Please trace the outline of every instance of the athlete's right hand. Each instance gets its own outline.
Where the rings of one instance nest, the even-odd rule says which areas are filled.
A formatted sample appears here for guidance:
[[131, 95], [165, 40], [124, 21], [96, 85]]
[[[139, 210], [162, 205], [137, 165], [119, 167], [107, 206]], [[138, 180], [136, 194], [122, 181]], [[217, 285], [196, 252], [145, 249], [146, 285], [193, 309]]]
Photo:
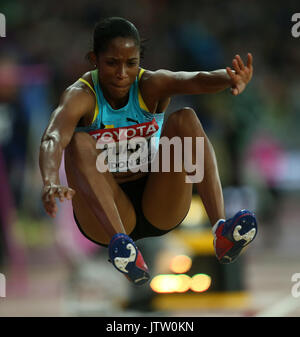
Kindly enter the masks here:
[[66, 186], [59, 185], [53, 184], [49, 184], [51, 185], [45, 185], [43, 188], [42, 195], [42, 199], [44, 207], [48, 215], [54, 218], [55, 217], [58, 210], [58, 209], [55, 198], [59, 198], [60, 202], [62, 202], [66, 199], [71, 200], [75, 193], [75, 190]]

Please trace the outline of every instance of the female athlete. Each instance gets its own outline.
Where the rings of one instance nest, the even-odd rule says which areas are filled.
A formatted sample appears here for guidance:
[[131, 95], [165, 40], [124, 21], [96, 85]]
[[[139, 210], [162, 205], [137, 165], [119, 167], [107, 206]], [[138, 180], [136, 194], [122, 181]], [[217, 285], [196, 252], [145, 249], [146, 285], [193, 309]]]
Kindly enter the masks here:
[[[64, 91], [59, 104], [52, 114], [41, 141], [40, 154], [40, 168], [43, 181], [42, 201], [48, 215], [54, 218], [58, 210], [56, 201], [72, 200], [74, 218], [82, 233], [93, 242], [108, 247], [109, 261], [132, 282], [137, 285], [143, 285], [149, 278], [149, 271], [135, 243], [138, 239], [165, 234], [179, 225], [187, 215], [191, 203], [193, 183], [187, 182], [187, 169], [176, 170], [175, 147], [170, 149], [170, 165], [168, 170], [162, 169], [163, 147], [151, 140], [155, 138], [179, 139], [183, 143], [188, 136], [192, 141], [191, 151], [183, 151], [182, 163], [184, 155], [195, 164], [199, 152], [195, 139], [204, 139], [203, 180], [194, 182], [202, 200], [213, 229], [216, 256], [221, 263], [230, 263], [236, 259], [244, 247], [254, 240], [257, 232], [256, 216], [248, 210], [239, 211], [233, 218], [225, 220], [223, 196], [214, 150], [195, 112], [190, 108], [186, 107], [172, 113], [165, 122], [163, 129], [164, 114], [172, 96], [180, 94], [199, 94], [216, 93], [229, 88], [234, 96], [241, 94], [252, 77], [252, 54], [248, 54], [246, 66], [238, 54], [233, 59], [233, 67], [209, 72], [174, 72], [165, 70], [149, 71], [139, 67], [142, 48], [139, 33], [132, 23], [122, 18], [113, 17], [101, 21], [94, 28], [93, 51], [89, 53], [90, 60], [95, 68], [84, 75]], [[136, 137], [153, 146], [154, 159], [158, 162], [158, 169], [150, 171], [129, 169], [128, 162], [110, 162], [106, 151], [106, 161], [98, 161], [105, 150], [102, 146], [106, 138], [116, 145], [114, 158], [122, 158], [121, 153], [134, 154], [142, 147], [130, 147], [128, 142]], [[69, 186], [62, 186], [59, 179], [59, 172], [63, 151], [65, 151], [65, 168]], [[121, 144], [127, 142], [125, 152]]]

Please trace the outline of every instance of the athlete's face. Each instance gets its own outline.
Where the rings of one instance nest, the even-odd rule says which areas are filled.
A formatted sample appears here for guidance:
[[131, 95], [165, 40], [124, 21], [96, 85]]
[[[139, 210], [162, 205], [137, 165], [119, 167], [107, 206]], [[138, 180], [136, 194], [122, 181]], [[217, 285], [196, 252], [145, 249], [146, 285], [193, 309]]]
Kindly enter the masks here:
[[129, 91], [131, 84], [134, 82], [139, 70], [140, 55], [140, 51], [134, 40], [130, 38], [117, 37], [112, 40], [105, 51], [100, 53], [98, 57], [98, 67], [99, 79], [103, 90], [112, 98], [120, 99], [126, 97]]

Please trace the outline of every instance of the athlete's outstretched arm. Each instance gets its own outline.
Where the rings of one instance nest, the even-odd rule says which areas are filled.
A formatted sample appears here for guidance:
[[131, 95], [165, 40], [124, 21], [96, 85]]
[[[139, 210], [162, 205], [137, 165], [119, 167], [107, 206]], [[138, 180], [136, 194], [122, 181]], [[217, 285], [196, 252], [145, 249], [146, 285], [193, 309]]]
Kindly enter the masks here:
[[43, 187], [42, 198], [45, 210], [50, 216], [54, 217], [57, 211], [57, 206], [55, 200], [56, 196], [62, 201], [66, 198], [71, 199], [76, 191], [66, 186], [61, 186], [59, 176], [59, 170], [62, 158], [63, 151], [70, 141], [73, 135], [76, 126], [81, 117], [83, 117], [89, 109], [93, 109], [94, 102], [90, 95], [82, 89], [74, 87], [69, 87], [63, 94], [59, 105], [54, 111], [51, 116], [50, 121], [43, 135], [41, 142], [39, 158], [39, 164], [44, 186]]
[[248, 53], [246, 66], [239, 55], [235, 56], [232, 63], [233, 69], [229, 68], [207, 72], [205, 71], [195, 72], [174, 72], [166, 70], [159, 70], [149, 75], [149, 81], [152, 85], [153, 94], [160, 99], [178, 94], [193, 94], [214, 93], [222, 91], [230, 87], [233, 95], [237, 95], [243, 92], [246, 86], [252, 77], [253, 71], [252, 61], [253, 59], [251, 53]]

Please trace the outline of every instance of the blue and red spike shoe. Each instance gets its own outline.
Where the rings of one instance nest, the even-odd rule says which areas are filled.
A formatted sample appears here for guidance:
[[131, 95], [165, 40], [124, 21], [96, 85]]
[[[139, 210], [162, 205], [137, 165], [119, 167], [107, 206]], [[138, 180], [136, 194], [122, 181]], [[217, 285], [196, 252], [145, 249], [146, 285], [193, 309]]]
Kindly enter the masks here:
[[227, 220], [221, 219], [213, 226], [212, 230], [214, 237], [214, 246], [217, 257], [220, 263], [225, 264], [233, 262], [237, 259], [244, 247], [253, 241], [257, 233], [257, 223], [255, 215], [251, 212], [247, 210], [240, 210], [234, 217]]
[[136, 285], [143, 285], [148, 281], [150, 277], [148, 268], [139, 250], [132, 239], [126, 234], [118, 233], [113, 236], [108, 247], [110, 261], [116, 269], [122, 273], [132, 282]]

